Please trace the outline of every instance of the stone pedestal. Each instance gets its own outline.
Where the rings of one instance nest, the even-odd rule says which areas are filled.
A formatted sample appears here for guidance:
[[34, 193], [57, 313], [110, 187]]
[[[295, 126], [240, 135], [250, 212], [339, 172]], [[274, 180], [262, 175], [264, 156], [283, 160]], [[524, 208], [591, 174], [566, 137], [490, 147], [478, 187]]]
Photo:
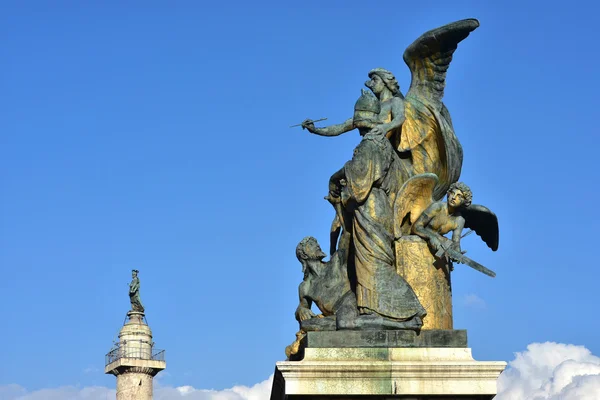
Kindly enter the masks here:
[[347, 399], [398, 399], [423, 400], [492, 399], [496, 393], [496, 380], [506, 366], [506, 362], [482, 362], [473, 360], [470, 348], [308, 348], [304, 349], [304, 360], [277, 362], [271, 396], [271, 400], [298, 399], [323, 399], [335, 397], [336, 400]]
[[144, 321], [144, 313], [129, 311], [128, 320], [122, 328], [119, 334], [119, 341], [116, 345], [107, 355], [105, 373], [115, 375], [117, 379], [117, 387], [116, 400], [153, 400], [153, 377], [159, 372], [166, 368], [166, 363], [164, 359], [164, 353], [153, 349], [152, 333], [148, 325]]
[[468, 339], [466, 330], [432, 330], [422, 331], [418, 334], [411, 330], [380, 330], [352, 331], [348, 330], [346, 331], [330, 331], [308, 332], [303, 340], [302, 345], [303, 348], [435, 348], [467, 348]]
[[432, 255], [426, 242], [418, 236], [411, 235], [402, 237], [395, 242], [396, 262], [396, 270], [408, 283], [415, 292], [422, 305], [427, 310], [427, 315], [424, 319], [423, 330], [434, 329], [453, 329], [451, 281], [449, 271], [452, 264], [436, 258]]

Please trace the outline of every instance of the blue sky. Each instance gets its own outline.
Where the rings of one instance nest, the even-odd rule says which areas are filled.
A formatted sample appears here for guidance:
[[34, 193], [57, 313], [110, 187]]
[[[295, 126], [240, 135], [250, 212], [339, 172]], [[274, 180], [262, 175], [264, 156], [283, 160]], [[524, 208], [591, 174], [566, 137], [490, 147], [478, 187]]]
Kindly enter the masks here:
[[597, 6], [590, 2], [484, 1], [384, 2], [345, 1], [265, 2], [147, 2], [4, 1], [0, 15], [2, 95], [0, 99], [0, 339], [3, 344], [0, 384], [18, 384], [31, 390], [68, 385], [114, 387], [114, 377], [102, 375], [104, 358], [128, 311], [127, 287], [132, 267], [140, 270], [142, 297], [157, 345], [167, 350], [168, 369], [160, 381], [167, 385], [222, 389], [236, 384], [251, 385], [268, 377], [298, 328], [294, 315], [302, 272], [293, 250], [303, 236], [314, 235], [326, 246], [333, 209], [324, 199], [329, 176], [349, 159], [360, 138], [356, 131], [337, 138], [317, 137], [289, 126], [308, 117], [340, 122], [349, 117], [369, 70], [377, 66], [393, 70], [405, 92], [411, 76], [401, 57], [405, 48], [423, 32], [458, 19], [477, 17], [482, 25], [459, 46], [447, 76], [446, 101], [465, 154], [462, 178], [473, 190], [475, 203], [486, 205], [499, 215], [501, 248], [494, 254], [473, 234], [463, 244], [470, 256], [499, 274], [494, 280], [459, 264], [453, 274], [455, 328], [466, 328], [477, 360], [509, 360], [533, 342], [553, 341], [585, 346], [595, 354], [600, 353], [598, 308], [597, 227], [600, 221], [594, 202], [598, 195], [598, 47]]

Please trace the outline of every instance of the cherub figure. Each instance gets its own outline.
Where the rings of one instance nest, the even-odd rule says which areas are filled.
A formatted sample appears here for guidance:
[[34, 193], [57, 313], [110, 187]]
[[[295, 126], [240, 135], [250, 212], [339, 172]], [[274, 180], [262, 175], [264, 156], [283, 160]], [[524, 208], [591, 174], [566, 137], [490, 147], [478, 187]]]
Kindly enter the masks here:
[[452, 231], [452, 241], [456, 250], [460, 252], [460, 244], [461, 234], [465, 224], [465, 219], [460, 212], [460, 208], [465, 208], [470, 206], [472, 201], [472, 192], [468, 186], [461, 182], [458, 182], [451, 185], [447, 193], [447, 202], [436, 202], [430, 205], [419, 217], [413, 226], [412, 230], [416, 234], [427, 240], [433, 249], [436, 251], [440, 250], [442, 245], [447, 239], [442, 236]]
[[[451, 260], [468, 265], [494, 278], [495, 273], [465, 256], [460, 247], [463, 228], [469, 228], [476, 232], [492, 250], [496, 251], [498, 247], [499, 235], [498, 221], [496, 215], [484, 206], [472, 204], [472, 192], [466, 184], [458, 182], [452, 184], [447, 193], [447, 202], [439, 201], [434, 201], [434, 189], [439, 179], [435, 174], [425, 173], [413, 177], [406, 181], [399, 191], [394, 205], [395, 221], [395, 239], [413, 233], [426, 240], [438, 258], [443, 256]], [[452, 232], [452, 238], [448, 239], [442, 235]]]

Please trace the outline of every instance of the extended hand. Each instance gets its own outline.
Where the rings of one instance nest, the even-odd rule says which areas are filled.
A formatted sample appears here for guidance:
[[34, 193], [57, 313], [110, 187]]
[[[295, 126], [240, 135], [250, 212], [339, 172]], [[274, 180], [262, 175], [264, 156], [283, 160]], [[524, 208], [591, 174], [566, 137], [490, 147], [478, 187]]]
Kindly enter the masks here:
[[328, 201], [333, 205], [334, 205], [341, 202], [341, 199], [339, 193], [333, 192], [329, 192], [328, 196], [325, 196], [324, 199]]
[[386, 132], [382, 126], [383, 125], [377, 125], [379, 126], [375, 126], [369, 133], [373, 135], [385, 135], [386, 133]]
[[315, 315], [310, 309], [301, 307], [303, 308], [298, 308], [297, 313], [297, 315], [301, 322], [302, 321], [307, 320], [312, 318], [316, 316]]
[[306, 119], [306, 120], [302, 122], [301, 127], [302, 125], [302, 129], [307, 129], [309, 132], [314, 133], [315, 133], [316, 129], [314, 125], [314, 122], [310, 119]]
[[429, 242], [431, 246], [434, 250], [436, 252], [442, 249], [442, 244], [441, 240], [436, 237], [431, 237], [429, 241]]

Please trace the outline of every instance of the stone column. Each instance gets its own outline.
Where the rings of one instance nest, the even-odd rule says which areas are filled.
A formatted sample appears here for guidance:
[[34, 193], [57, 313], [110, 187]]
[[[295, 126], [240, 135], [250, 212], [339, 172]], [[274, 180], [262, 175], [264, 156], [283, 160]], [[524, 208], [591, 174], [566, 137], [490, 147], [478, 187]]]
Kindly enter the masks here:
[[127, 314], [128, 320], [119, 333], [119, 342], [107, 355], [105, 373], [115, 375], [117, 379], [117, 387], [116, 400], [153, 400], [153, 378], [157, 373], [166, 368], [166, 363], [163, 355], [157, 356], [153, 348], [152, 333], [149, 327], [144, 321], [144, 313], [131, 311]]
[[117, 387], [116, 400], [149, 400], [153, 398], [153, 372], [151, 368], [143, 367], [131, 367], [124, 370], [122, 374], [117, 375]]

